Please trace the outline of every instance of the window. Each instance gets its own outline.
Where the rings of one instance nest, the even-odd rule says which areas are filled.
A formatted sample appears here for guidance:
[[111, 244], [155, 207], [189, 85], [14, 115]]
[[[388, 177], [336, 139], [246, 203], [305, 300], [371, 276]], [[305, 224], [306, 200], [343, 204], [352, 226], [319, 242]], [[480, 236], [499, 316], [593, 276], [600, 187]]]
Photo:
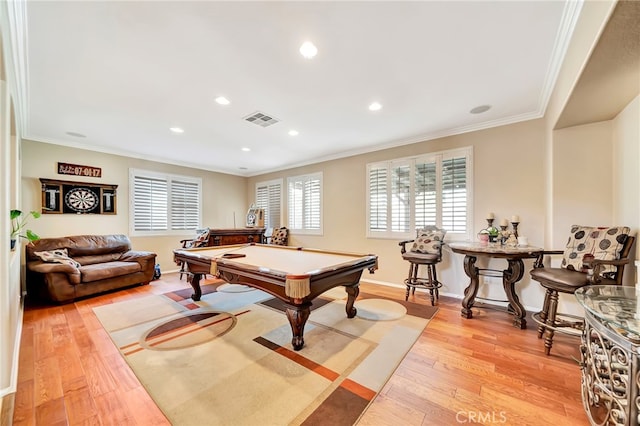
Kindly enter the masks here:
[[131, 235], [162, 235], [185, 234], [181, 231], [194, 231], [200, 227], [201, 219], [201, 196], [202, 180], [198, 178], [166, 174], [134, 169], [130, 169], [130, 228]]
[[471, 202], [472, 148], [465, 148], [408, 158], [367, 164], [368, 185], [367, 196], [368, 237], [392, 238], [413, 237], [416, 229], [430, 224], [446, 229], [448, 237], [454, 239], [466, 239], [471, 237], [471, 220], [469, 208]]
[[321, 215], [322, 203], [322, 173], [312, 174], [288, 178], [288, 228], [293, 232], [304, 234], [309, 234], [322, 235], [322, 219]]
[[265, 228], [278, 228], [282, 226], [282, 214], [282, 179], [278, 179], [272, 181], [256, 183], [256, 193], [255, 197], [256, 203], [256, 207], [264, 210], [265, 224]]

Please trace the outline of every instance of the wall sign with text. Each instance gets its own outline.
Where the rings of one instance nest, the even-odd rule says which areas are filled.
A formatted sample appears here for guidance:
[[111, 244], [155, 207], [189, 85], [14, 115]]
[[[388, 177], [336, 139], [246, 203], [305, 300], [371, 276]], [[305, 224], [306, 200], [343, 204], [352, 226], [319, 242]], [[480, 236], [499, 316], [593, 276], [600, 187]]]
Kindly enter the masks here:
[[101, 168], [89, 166], [79, 165], [67, 163], [58, 162], [58, 174], [72, 175], [88, 177], [101, 177]]
[[71, 213], [76, 214], [116, 214], [117, 189], [117, 185], [89, 183], [56, 180], [40, 178], [42, 189], [42, 213], [49, 214]]

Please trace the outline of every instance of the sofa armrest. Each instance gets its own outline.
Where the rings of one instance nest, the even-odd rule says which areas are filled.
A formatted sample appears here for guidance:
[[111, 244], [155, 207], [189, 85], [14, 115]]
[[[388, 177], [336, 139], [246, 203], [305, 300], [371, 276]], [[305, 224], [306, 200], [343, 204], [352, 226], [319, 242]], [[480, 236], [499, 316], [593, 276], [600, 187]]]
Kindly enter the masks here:
[[27, 263], [28, 269], [34, 272], [43, 273], [55, 273], [80, 274], [79, 268], [68, 264], [57, 263], [53, 263], [40, 261], [33, 261]]
[[122, 253], [118, 260], [126, 262], [127, 261], [134, 262], [134, 261], [142, 264], [148, 262], [152, 262], [155, 264], [156, 253], [152, 252], [131, 250], [126, 252]]

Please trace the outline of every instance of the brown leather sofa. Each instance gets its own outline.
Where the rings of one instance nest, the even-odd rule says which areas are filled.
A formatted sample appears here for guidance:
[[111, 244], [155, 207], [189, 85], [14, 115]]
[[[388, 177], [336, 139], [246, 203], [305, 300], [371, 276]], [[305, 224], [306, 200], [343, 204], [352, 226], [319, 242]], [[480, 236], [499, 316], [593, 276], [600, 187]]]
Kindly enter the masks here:
[[[82, 297], [137, 284], [147, 284], [153, 279], [156, 253], [142, 251], [133, 251], [129, 238], [125, 235], [82, 235], [57, 238], [47, 238], [38, 240], [26, 246], [27, 292], [28, 296], [45, 297], [57, 302], [69, 302]], [[66, 248], [67, 258], [62, 257], [52, 261], [43, 261], [41, 257], [45, 253], [59, 253]]]

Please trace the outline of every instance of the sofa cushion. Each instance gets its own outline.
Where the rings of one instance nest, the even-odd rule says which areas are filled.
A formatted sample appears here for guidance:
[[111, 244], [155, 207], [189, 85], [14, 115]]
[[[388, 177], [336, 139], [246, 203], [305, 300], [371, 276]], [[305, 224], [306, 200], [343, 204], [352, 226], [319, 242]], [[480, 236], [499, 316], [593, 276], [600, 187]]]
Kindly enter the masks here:
[[111, 254], [80, 256], [73, 257], [75, 260], [82, 265], [87, 265], [99, 263], [111, 262], [118, 261], [122, 257], [122, 253], [111, 253]]
[[113, 253], [122, 253], [132, 249], [130, 239], [125, 235], [84, 235], [82, 236], [76, 236], [66, 237], [69, 241], [68, 249], [70, 256], [76, 256], [99, 255]]
[[56, 250], [40, 251], [34, 252], [33, 254], [38, 257], [44, 262], [66, 264], [77, 268], [81, 265], [76, 261], [68, 256], [68, 251], [65, 249], [54, 249]]
[[[612, 260], [619, 259], [621, 251], [629, 235], [630, 231], [630, 227], [593, 227], [573, 225], [571, 229], [571, 233], [564, 251], [561, 267], [571, 270], [580, 271], [585, 271], [584, 265], [585, 261], [589, 259]], [[615, 267], [608, 265], [603, 268], [601, 272], [615, 272]]]
[[81, 280], [82, 283], [89, 283], [94, 281], [126, 275], [141, 271], [140, 263], [134, 262], [123, 262], [117, 261], [115, 262], [110, 262], [86, 265], [80, 266]]

